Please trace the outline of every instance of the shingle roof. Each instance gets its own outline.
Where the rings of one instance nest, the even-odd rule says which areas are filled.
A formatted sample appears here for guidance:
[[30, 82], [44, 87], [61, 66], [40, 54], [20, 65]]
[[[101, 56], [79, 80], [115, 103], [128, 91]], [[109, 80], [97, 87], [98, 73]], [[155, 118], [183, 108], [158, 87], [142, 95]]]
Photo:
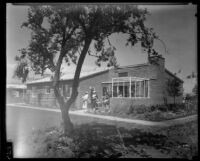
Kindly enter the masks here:
[[[101, 69], [90, 71], [85, 71], [81, 72], [80, 76], [80, 80], [81, 79], [97, 74], [101, 74], [99, 73], [105, 72], [109, 70], [109, 68], [103, 68], [105, 69]], [[51, 79], [51, 77], [46, 77], [44, 78], [32, 81], [27, 82], [27, 84], [33, 84], [38, 83], [49, 82], [53, 81]], [[74, 73], [70, 73], [62, 75], [60, 79], [61, 81], [64, 80], [73, 80], [74, 76]]]
[[[90, 71], [85, 71], [81, 72], [80, 77], [80, 79], [85, 78], [86, 78], [93, 75], [103, 73], [101, 72], [110, 71], [108, 70], [112, 69], [112, 67], [110, 68], [103, 68], [105, 69], [100, 68], [96, 70]], [[27, 82], [27, 84], [33, 84], [38, 83], [49, 82], [53, 81], [51, 79], [51, 77], [46, 77], [44, 78], [32, 81]], [[74, 73], [69, 73], [62, 75], [60, 79], [61, 81], [64, 80], [73, 80], [74, 76]], [[126, 66], [122, 66], [118, 67], [118, 69], [125, 68], [130, 68], [134, 67], [145, 66], [150, 65], [147, 63], [142, 63], [144, 64], [139, 64]], [[165, 68], [165, 72], [166, 72], [172, 76], [176, 78], [183, 83], [183, 80], [182, 80], [176, 76], [171, 72]]]
[[165, 72], [177, 79], [181, 82], [183, 83], [185, 81], [182, 80], [171, 72], [167, 69], [165, 67]]

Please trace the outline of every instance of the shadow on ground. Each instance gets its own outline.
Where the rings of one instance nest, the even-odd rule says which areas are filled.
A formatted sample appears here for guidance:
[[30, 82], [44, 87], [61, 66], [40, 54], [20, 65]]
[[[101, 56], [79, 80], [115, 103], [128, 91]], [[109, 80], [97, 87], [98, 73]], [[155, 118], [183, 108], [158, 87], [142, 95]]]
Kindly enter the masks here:
[[[197, 155], [197, 143], [195, 139], [194, 139], [197, 135], [197, 130], [191, 130], [197, 127], [196, 122], [191, 122], [187, 124], [173, 128], [165, 129], [159, 129], [152, 131], [147, 131], [139, 129], [132, 129], [130, 130], [122, 127], [118, 127], [114, 125], [109, 125], [101, 123], [92, 122], [88, 124], [76, 125], [75, 130], [72, 136], [68, 137], [64, 136], [63, 132], [61, 127], [53, 127], [49, 128], [44, 131], [39, 130], [33, 132], [30, 140], [36, 148], [35, 157], [48, 158], [66, 158], [70, 157], [81, 158], [128, 158], [184, 158], [191, 159]], [[182, 137], [182, 140], [176, 139]], [[187, 139], [184, 140], [184, 136]], [[190, 141], [188, 139], [191, 137]], [[184, 131], [188, 131], [187, 133]]]

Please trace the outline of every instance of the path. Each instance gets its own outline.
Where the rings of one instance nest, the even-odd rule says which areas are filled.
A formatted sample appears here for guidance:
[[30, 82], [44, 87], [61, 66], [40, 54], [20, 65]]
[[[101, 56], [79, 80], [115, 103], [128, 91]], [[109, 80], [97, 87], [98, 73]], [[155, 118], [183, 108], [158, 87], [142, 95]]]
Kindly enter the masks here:
[[[75, 111], [69, 111], [69, 114], [74, 115], [79, 115], [88, 117], [92, 117], [101, 119], [115, 121], [127, 123], [132, 123], [141, 125], [154, 126], [169, 126], [177, 124], [182, 124], [193, 120], [197, 120], [197, 115], [185, 116], [187, 117], [180, 118], [164, 121], [157, 122], [151, 121], [140, 120], [134, 119], [130, 119], [122, 118], [111, 116], [107, 116], [94, 114], [86, 113], [82, 110], [79, 110]], [[61, 112], [60, 109], [56, 109], [48, 108], [38, 107], [26, 105], [18, 104], [7, 104], [7, 106], [12, 107], [16, 107], [27, 108], [39, 110], [46, 111], [59, 112], [59, 113]]]

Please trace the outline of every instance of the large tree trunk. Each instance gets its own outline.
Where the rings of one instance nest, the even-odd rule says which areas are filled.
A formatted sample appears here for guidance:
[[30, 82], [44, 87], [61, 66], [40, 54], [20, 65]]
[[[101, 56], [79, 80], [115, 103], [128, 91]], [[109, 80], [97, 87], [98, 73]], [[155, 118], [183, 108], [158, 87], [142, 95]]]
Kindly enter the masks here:
[[177, 96], [174, 96], [174, 106], [175, 104], [175, 97]]
[[79, 79], [82, 66], [86, 55], [90, 45], [91, 41], [91, 39], [87, 39], [85, 42], [84, 47], [79, 58], [75, 73], [74, 78], [74, 80], [72, 86], [72, 93], [69, 99], [65, 102], [63, 97], [61, 95], [59, 89], [59, 82], [60, 74], [59, 76], [60, 70], [60, 69], [63, 57], [61, 53], [57, 63], [57, 67], [54, 78], [54, 82], [53, 83], [55, 96], [57, 100], [61, 110], [63, 122], [64, 133], [67, 135], [68, 135], [72, 134], [73, 130], [73, 125], [70, 119], [69, 114], [69, 110], [74, 103], [78, 95], [78, 91]]

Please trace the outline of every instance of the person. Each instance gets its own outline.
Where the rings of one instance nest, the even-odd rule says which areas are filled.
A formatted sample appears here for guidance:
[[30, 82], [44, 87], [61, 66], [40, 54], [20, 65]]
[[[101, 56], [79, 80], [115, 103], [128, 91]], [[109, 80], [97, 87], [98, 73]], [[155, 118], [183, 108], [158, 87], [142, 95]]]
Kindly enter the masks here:
[[96, 91], [94, 89], [92, 96], [92, 98], [93, 110], [96, 111], [98, 107], [97, 100], [98, 102], [98, 97]]
[[106, 92], [103, 100], [103, 104], [105, 108], [106, 111], [109, 111], [109, 103], [110, 99], [109, 101], [110, 97], [110, 96], [108, 92]]
[[89, 95], [87, 91], [86, 91], [83, 97], [82, 96], [83, 100], [83, 106], [82, 107], [86, 113], [88, 106], [88, 101]]
[[90, 109], [93, 110], [94, 105], [92, 96], [93, 94], [94, 88], [90, 86], [89, 88], [90, 90], [89, 97], [89, 101]]

